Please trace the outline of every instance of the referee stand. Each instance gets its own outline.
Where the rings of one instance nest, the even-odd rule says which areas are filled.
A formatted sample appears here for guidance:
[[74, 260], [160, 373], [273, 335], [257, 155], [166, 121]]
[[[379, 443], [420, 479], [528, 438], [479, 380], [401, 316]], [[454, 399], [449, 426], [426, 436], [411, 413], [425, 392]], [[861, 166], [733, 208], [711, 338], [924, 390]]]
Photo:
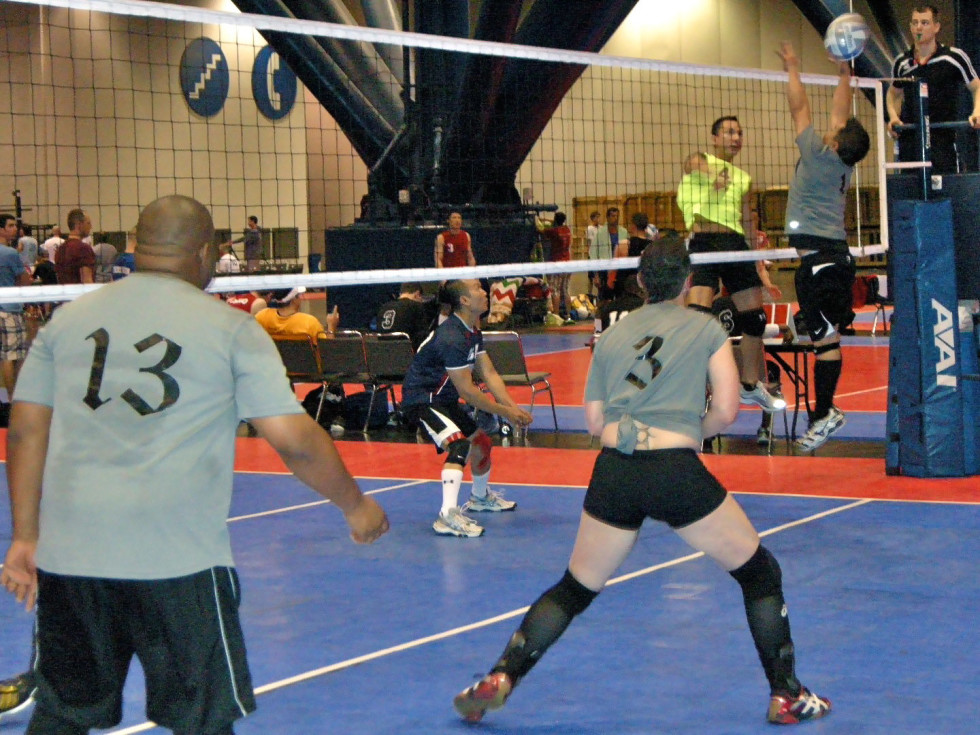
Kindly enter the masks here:
[[890, 341], [887, 429], [886, 474], [920, 477], [959, 477], [980, 474], [980, 381], [977, 350], [977, 301], [958, 300], [952, 202], [948, 199], [930, 199], [930, 190], [936, 183], [930, 175], [928, 99], [926, 89], [920, 89], [920, 140], [924, 161], [920, 164], [885, 164], [895, 168], [919, 168], [922, 172], [922, 199], [893, 201], [890, 210], [890, 287], [894, 296], [895, 310]]

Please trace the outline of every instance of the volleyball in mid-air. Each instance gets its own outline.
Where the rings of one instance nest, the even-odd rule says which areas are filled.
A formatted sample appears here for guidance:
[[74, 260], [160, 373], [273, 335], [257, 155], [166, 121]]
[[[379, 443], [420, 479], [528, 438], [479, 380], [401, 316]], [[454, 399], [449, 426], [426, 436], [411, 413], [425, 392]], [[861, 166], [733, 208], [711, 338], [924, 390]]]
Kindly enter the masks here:
[[824, 44], [830, 54], [835, 58], [842, 61], [849, 61], [854, 59], [862, 53], [870, 36], [870, 30], [862, 15], [855, 13], [849, 13], [838, 16], [829, 25], [824, 38]]

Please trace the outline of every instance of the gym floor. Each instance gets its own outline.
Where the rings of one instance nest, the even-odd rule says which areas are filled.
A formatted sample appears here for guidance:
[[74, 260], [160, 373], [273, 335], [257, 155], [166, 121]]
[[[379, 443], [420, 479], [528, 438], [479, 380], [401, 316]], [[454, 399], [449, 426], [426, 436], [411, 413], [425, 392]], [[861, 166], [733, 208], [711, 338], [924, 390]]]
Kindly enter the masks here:
[[[239, 438], [235, 490], [229, 523], [244, 590], [242, 613], [259, 710], [235, 727], [238, 734], [399, 733], [765, 733], [766, 685], [744, 621], [739, 589], [732, 579], [661, 526], [649, 522], [620, 574], [524, 681], [504, 708], [474, 728], [456, 719], [451, 697], [488, 670], [529, 603], [563, 574], [596, 450], [582, 430], [581, 397], [588, 357], [587, 332], [572, 328], [524, 336], [531, 369], [552, 370], [560, 431], [552, 433], [550, 408], [538, 403], [526, 445], [495, 448], [492, 484], [518, 502], [517, 512], [479, 518], [488, 531], [478, 540], [438, 537], [430, 529], [439, 505], [439, 456], [410, 431], [375, 431], [366, 439], [352, 431], [337, 444], [350, 469], [389, 512], [393, 531], [374, 546], [351, 545], [340, 515], [295, 480], [263, 440]], [[980, 488], [975, 479], [929, 480], [885, 476], [883, 454], [887, 338], [848, 337], [839, 401], [849, 425], [814, 456], [798, 455], [780, 437], [771, 456], [754, 442], [759, 413], [747, 410], [705, 464], [737, 497], [782, 564], [802, 682], [835, 702], [831, 717], [803, 726], [812, 733], [921, 735], [970, 731], [978, 644], [974, 620], [980, 594], [974, 563], [980, 552]], [[23, 670], [28, 656], [32, 617], [0, 597], [0, 678]], [[152, 730], [144, 715], [141, 675], [133, 664], [120, 734]], [[28, 712], [0, 721], [0, 734], [24, 732]], [[9, 540], [9, 510], [0, 507], [0, 544]]]

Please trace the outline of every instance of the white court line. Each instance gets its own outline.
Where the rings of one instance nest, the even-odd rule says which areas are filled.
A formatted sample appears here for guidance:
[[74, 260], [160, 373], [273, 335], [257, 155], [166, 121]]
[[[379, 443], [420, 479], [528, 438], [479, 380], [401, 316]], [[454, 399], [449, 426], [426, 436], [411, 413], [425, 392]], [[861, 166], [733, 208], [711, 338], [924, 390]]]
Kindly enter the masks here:
[[[333, 503], [327, 499], [319, 500], [255, 513], [227, 518], [228, 523], [249, 519], [274, 515], [276, 514], [305, 509]], [[372, 495], [406, 487], [432, 482], [432, 480], [411, 480], [395, 485], [384, 487], [362, 493], [365, 495]]]
[[[227, 523], [249, 519], [273, 515], [292, 511], [305, 509], [332, 503], [330, 500], [324, 499], [322, 500], [280, 508], [228, 518]], [[398, 484], [364, 492], [365, 495], [372, 495], [406, 487], [432, 482], [432, 480], [411, 480]], [[3, 563], [0, 563], [0, 569], [3, 569]], [[381, 479], [391, 479], [389, 478], [378, 478]]]
[[839, 393], [835, 394], [835, 398], [852, 396], [884, 390], [887, 390], [888, 386], [887, 384], [882, 386], [856, 391], [845, 393]]
[[[529, 609], [529, 605], [473, 623], [352, 658], [294, 676], [257, 687], [254, 691], [256, 695], [260, 695], [397, 653], [492, 625], [525, 614]], [[839, 507], [808, 516], [773, 528], [760, 533], [760, 537], [764, 537], [876, 501], [872, 499], [863, 499]], [[611, 579], [606, 586], [622, 583], [644, 575], [692, 561], [704, 556], [703, 551], [676, 558], [635, 572]], [[109, 731], [114, 735], [127, 735], [153, 729], [156, 725], [150, 721], [120, 730]]]

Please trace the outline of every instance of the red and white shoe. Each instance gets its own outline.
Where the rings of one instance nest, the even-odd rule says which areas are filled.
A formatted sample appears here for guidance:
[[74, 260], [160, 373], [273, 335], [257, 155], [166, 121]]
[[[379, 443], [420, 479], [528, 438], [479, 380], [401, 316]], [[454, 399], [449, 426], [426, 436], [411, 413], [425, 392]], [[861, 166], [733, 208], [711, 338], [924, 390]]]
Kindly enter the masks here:
[[787, 693], [772, 694], [767, 715], [768, 722], [775, 724], [797, 724], [804, 721], [823, 717], [830, 713], [832, 706], [830, 700], [819, 696], [803, 687], [797, 697]]
[[479, 722], [487, 711], [499, 709], [504, 705], [512, 690], [512, 683], [508, 675], [502, 672], [490, 673], [479, 681], [466, 689], [454, 698], [454, 706], [456, 710], [465, 721], [473, 723]]

